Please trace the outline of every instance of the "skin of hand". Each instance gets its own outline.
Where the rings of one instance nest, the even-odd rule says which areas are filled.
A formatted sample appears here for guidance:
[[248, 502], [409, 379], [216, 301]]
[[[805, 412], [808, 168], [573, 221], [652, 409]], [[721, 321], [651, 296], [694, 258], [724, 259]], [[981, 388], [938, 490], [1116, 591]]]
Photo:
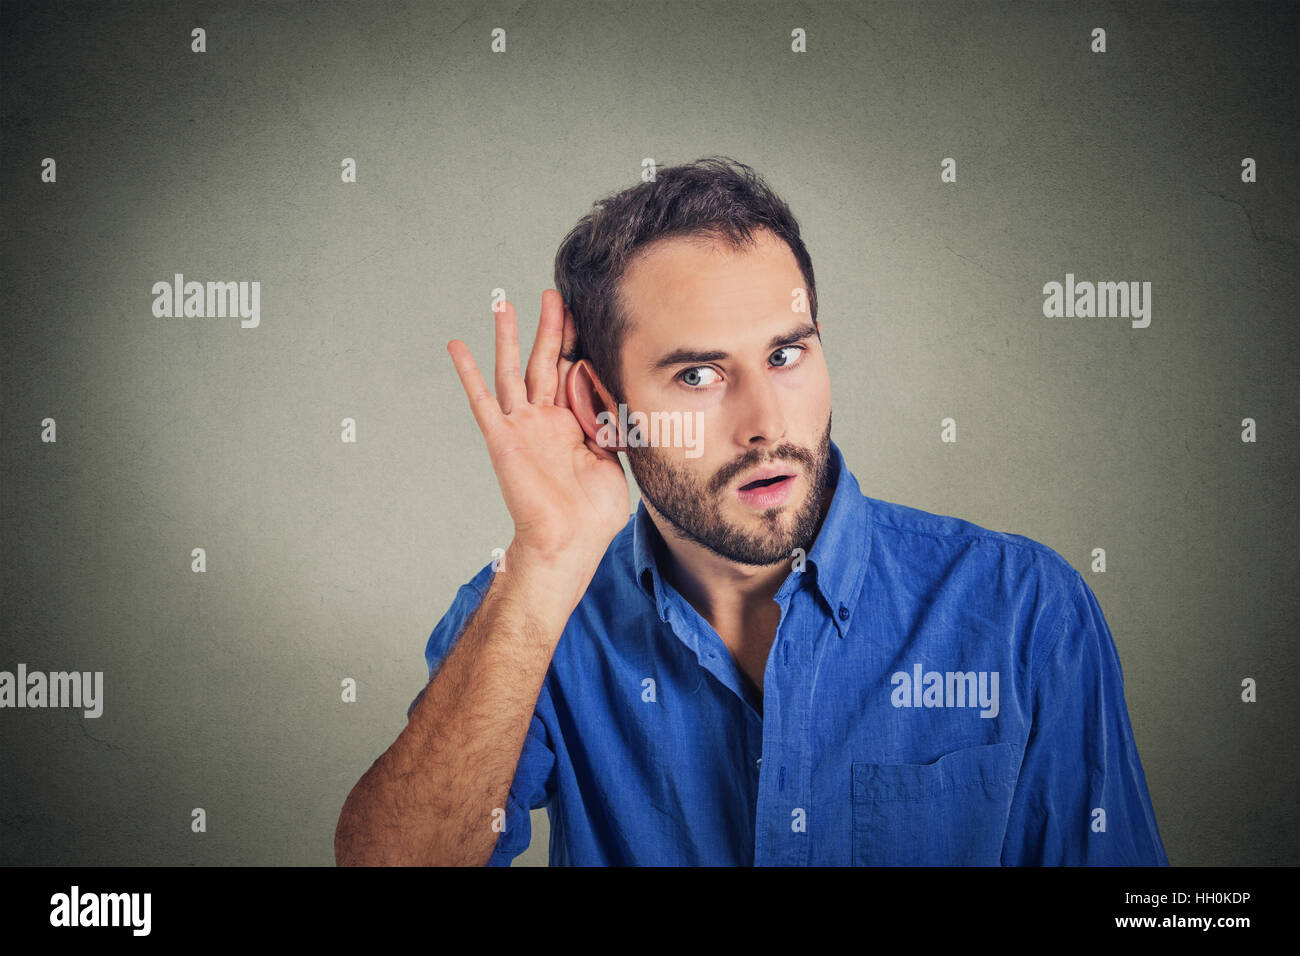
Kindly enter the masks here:
[[495, 398], [488, 389], [467, 345], [456, 339], [446, 345], [487, 446], [504, 500], [516, 527], [511, 548], [517, 555], [558, 571], [594, 571], [612, 538], [625, 526], [631, 510], [628, 480], [615, 450], [601, 447], [585, 433], [571, 409], [580, 372], [590, 374], [585, 364], [564, 360], [577, 336], [572, 317], [556, 289], [543, 291], [539, 325], [525, 375], [521, 373], [517, 323], [514, 307], [508, 300], [495, 315]]

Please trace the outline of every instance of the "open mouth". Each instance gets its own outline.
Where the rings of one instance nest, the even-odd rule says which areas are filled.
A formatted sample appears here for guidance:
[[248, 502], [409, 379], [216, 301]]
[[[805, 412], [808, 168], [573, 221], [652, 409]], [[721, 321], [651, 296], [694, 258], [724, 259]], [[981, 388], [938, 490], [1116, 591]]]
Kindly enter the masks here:
[[793, 493], [798, 474], [779, 474], [753, 480], [737, 488], [737, 495], [741, 504], [747, 507], [764, 511], [784, 507]]

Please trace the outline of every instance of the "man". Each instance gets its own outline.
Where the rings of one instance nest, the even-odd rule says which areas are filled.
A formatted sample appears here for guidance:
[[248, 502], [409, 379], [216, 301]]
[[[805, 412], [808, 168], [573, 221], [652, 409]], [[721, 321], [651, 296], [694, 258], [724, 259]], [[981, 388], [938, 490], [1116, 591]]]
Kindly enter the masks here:
[[[495, 398], [461, 341], [449, 346], [516, 530], [500, 566], [487, 565], [459, 591], [427, 643], [430, 682], [408, 712], [408, 726], [355, 786], [340, 816], [335, 849], [339, 863], [508, 864], [530, 844], [529, 808], [549, 808], [551, 864], [896, 865], [1167, 864], [1128, 718], [1119, 663], [1101, 608], [1082, 578], [1054, 551], [1028, 539], [863, 496], [830, 434], [831, 406], [812, 266], [791, 212], [749, 168], [723, 158], [676, 167], [597, 204], [562, 243], [525, 375], [520, 371], [515, 312], [509, 303], [496, 317]], [[626, 452], [643, 500], [631, 520], [628, 486], [615, 450]], [[635, 422], [683, 423], [655, 448]], [[692, 421], [702, 428], [693, 448], [684, 434]]]

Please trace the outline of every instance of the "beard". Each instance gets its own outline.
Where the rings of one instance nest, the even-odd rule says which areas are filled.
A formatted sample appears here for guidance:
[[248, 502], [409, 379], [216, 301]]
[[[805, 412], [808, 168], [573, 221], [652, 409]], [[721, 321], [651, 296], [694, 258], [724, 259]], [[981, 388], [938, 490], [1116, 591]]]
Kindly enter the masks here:
[[[725, 559], [742, 565], [769, 566], [788, 560], [796, 547], [809, 552], [821, 525], [823, 504], [833, 491], [825, 485], [830, 467], [830, 442], [831, 420], [829, 414], [827, 424], [816, 449], [811, 450], [786, 441], [767, 453], [756, 450], [726, 466], [708, 479], [699, 478], [658, 448], [629, 446], [624, 449], [642, 495], [687, 541], [692, 541]], [[798, 505], [791, 520], [788, 504], [766, 510], [758, 515], [762, 528], [754, 532], [736, 526], [723, 516], [720, 500], [730, 482], [748, 470], [784, 460], [800, 463], [809, 485], [804, 501]]]

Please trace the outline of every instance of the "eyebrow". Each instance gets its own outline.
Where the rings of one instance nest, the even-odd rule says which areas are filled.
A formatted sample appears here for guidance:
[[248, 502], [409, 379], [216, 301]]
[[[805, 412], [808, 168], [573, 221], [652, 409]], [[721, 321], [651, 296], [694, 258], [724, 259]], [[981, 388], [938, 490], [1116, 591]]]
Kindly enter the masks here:
[[[705, 364], [730, 358], [730, 353], [720, 350], [705, 351], [686, 348], [681, 348], [668, 353], [650, 365], [650, 371], [655, 372], [683, 364]], [[819, 334], [815, 326], [809, 322], [797, 328], [772, 338], [767, 345], [767, 351], [773, 351], [786, 346], [792, 345]]]

